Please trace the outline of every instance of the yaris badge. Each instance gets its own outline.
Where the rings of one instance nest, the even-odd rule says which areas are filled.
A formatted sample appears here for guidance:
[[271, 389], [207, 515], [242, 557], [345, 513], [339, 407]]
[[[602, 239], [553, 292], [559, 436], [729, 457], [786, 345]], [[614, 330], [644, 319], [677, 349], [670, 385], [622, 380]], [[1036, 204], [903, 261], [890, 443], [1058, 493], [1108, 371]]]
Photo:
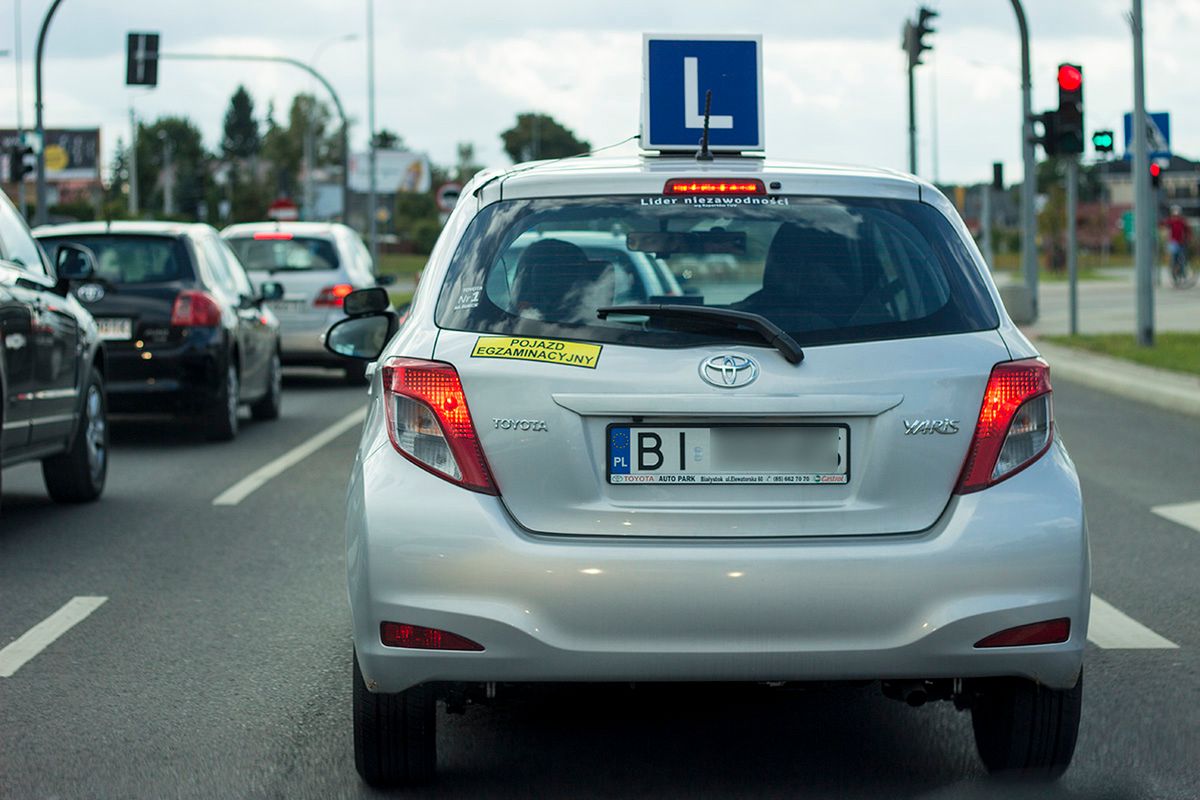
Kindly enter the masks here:
[[752, 359], [746, 356], [738, 354], [722, 354], [704, 359], [701, 363], [699, 369], [700, 377], [706, 382], [719, 388], [739, 388], [750, 384], [758, 377], [759, 369], [757, 363]]

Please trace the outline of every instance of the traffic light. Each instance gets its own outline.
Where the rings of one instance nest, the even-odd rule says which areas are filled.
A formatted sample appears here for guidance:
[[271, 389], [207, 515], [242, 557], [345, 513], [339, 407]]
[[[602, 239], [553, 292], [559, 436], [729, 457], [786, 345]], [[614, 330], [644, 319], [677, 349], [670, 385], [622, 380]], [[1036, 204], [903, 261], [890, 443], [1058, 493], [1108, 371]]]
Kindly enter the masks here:
[[1058, 66], [1057, 79], [1059, 94], [1059, 104], [1054, 125], [1056, 141], [1056, 150], [1059, 154], [1070, 155], [1083, 154], [1085, 145], [1084, 132], [1083, 77], [1082, 67], [1074, 64], [1064, 63]]
[[931, 44], [924, 42], [924, 36], [937, 32], [930, 25], [930, 21], [939, 14], [926, 7], [921, 7], [918, 12], [918, 21], [914, 24], [910, 19], [905, 22], [902, 45], [908, 56], [908, 64], [910, 69], [923, 63], [920, 55], [925, 51], [933, 49]]
[[1060, 142], [1057, 133], [1057, 111], [1048, 111], [1033, 117], [1035, 122], [1040, 122], [1043, 128], [1043, 134], [1035, 139], [1044, 149], [1046, 156], [1051, 157], [1058, 155]]
[[1101, 130], [1093, 133], [1092, 138], [1093, 147], [1097, 153], [1108, 153], [1113, 152], [1115, 142], [1113, 130]]
[[157, 83], [157, 64], [159, 56], [159, 33], [128, 33], [127, 38], [127, 65], [126, 84], [130, 86], [144, 86], [155, 87]]
[[1161, 178], [1163, 170], [1161, 166], [1157, 163], [1151, 163], [1149, 168], [1152, 186], [1155, 190], [1161, 187]]
[[9, 173], [7, 177], [8, 182], [19, 183], [23, 180], [25, 175], [33, 171], [34, 167], [25, 160], [34, 154], [33, 148], [19, 143], [9, 146], [8, 161]]

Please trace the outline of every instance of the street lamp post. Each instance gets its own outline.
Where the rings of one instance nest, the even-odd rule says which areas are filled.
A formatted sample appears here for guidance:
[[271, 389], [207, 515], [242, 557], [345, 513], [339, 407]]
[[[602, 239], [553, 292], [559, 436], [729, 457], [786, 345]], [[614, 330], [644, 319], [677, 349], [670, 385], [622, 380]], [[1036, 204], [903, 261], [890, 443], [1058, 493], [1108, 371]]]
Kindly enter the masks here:
[[1038, 271], [1036, 241], [1035, 203], [1036, 189], [1036, 159], [1032, 112], [1030, 51], [1028, 28], [1021, 0], [1010, 0], [1017, 19], [1021, 41], [1022, 137], [1022, 151], [1024, 176], [1021, 193], [1022, 243], [1022, 266], [1026, 286], [1030, 294], [1033, 322], [1038, 317]]
[[378, 227], [376, 215], [377, 191], [376, 164], [377, 160], [376, 145], [375, 107], [374, 48], [374, 0], [367, 0], [368, 112], [368, 145], [369, 177], [368, 206], [370, 250], [374, 267], [378, 271]]
[[35, 55], [35, 124], [38, 141], [36, 165], [36, 224], [45, 224], [48, 220], [46, 175], [45, 171], [42, 74], [42, 64], [45, 41], [51, 21], [62, 0], [53, 0], [44, 17], [39, 32]]
[[[315, 153], [316, 147], [313, 134], [314, 120], [314, 104], [309, 102], [305, 132], [305, 163], [304, 208], [306, 218], [312, 219], [312, 209], [315, 204], [315, 195], [313, 181], [313, 172], [315, 165]], [[325, 49], [334, 44], [353, 41], [359, 38], [357, 34], [350, 33], [327, 40], [319, 45], [314, 52], [309, 62], [310, 66], [315, 69], [319, 60]], [[343, 207], [343, 218], [348, 212], [348, 208]]]

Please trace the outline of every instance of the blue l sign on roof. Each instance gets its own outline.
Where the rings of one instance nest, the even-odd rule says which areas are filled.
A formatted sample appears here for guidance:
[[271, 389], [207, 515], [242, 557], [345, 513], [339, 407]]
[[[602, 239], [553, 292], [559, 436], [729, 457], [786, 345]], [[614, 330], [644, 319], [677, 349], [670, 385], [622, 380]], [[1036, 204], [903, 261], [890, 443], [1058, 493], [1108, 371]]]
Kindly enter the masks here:
[[761, 36], [739, 36], [661, 35], [647, 34], [644, 40], [642, 132], [641, 145], [643, 149], [696, 151], [702, 134], [706, 92], [711, 91], [711, 110], [709, 126], [709, 146], [714, 152], [764, 149]]

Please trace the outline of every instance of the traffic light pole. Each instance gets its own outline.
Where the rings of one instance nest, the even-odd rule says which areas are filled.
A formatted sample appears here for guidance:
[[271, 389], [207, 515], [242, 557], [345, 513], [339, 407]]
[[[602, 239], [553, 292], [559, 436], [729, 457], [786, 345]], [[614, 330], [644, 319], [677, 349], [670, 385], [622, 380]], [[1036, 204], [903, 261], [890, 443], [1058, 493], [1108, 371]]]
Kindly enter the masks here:
[[43, 116], [42, 65], [45, 41], [50, 23], [62, 0], [53, 0], [43, 19], [39, 32], [35, 56], [35, 126], [38, 139], [36, 165], [36, 209], [35, 220], [36, 224], [44, 224], [48, 221], [47, 192], [45, 168], [45, 150]]
[[1078, 300], [1077, 283], [1078, 279], [1077, 262], [1078, 245], [1077, 240], [1078, 171], [1078, 158], [1071, 156], [1067, 158], [1066, 171], [1067, 261], [1069, 284], [1069, 333], [1073, 336], [1078, 334]]
[[1153, 294], [1154, 250], [1154, 219], [1158, 211], [1153, 208], [1149, 169], [1149, 147], [1144, 95], [1143, 45], [1143, 20], [1141, 0], [1132, 0], [1132, 29], [1134, 56], [1134, 113], [1133, 126], [1134, 136], [1133, 177], [1135, 188], [1135, 249], [1137, 304], [1137, 343], [1147, 347], [1154, 345], [1154, 298]]
[[908, 126], [909, 148], [909, 172], [915, 176], [917, 172], [917, 152], [916, 119], [915, 86], [914, 65], [910, 60], [908, 68], [908, 109], [909, 121]]
[[1029, 291], [1033, 320], [1037, 319], [1039, 313], [1038, 294], [1038, 265], [1037, 261], [1035, 204], [1036, 188], [1036, 171], [1035, 136], [1033, 126], [1030, 53], [1028, 28], [1021, 0], [1011, 0], [1020, 32], [1022, 64], [1022, 148], [1024, 176], [1021, 193], [1022, 243], [1022, 266], [1026, 286]]

